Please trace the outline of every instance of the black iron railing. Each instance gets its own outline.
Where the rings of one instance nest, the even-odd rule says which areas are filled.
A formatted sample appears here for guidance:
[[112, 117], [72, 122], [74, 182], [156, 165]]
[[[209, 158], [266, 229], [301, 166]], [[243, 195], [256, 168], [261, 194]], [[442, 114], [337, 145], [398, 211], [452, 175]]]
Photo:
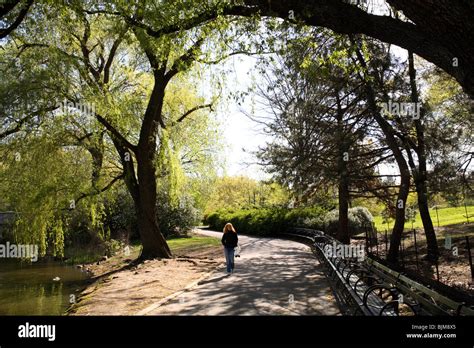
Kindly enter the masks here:
[[431, 315], [474, 315], [474, 308], [472, 304], [455, 301], [412, 279], [400, 272], [393, 270], [369, 257], [365, 252], [362, 258], [359, 249], [352, 250], [335, 239], [319, 231], [301, 228], [295, 228], [284, 235], [300, 239], [304, 239], [312, 245], [313, 251], [323, 265], [328, 279], [343, 313], [347, 315], [388, 316]]

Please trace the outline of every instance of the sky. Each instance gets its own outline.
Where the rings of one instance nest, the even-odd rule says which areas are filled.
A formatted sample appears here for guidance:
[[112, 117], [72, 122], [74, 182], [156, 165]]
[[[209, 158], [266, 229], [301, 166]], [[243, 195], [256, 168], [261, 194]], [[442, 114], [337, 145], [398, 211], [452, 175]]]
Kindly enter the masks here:
[[[225, 152], [226, 168], [226, 174], [232, 176], [241, 175], [251, 177], [258, 180], [268, 178], [262, 167], [255, 164], [256, 159], [252, 152], [254, 152], [268, 140], [257, 123], [251, 120], [245, 113], [252, 113], [252, 106], [251, 99], [248, 97], [242, 105], [238, 105], [237, 102], [229, 103], [228, 109], [218, 116], [224, 132], [224, 137], [227, 147]], [[241, 91], [246, 91], [250, 86], [252, 79], [252, 74], [255, 79], [256, 72], [253, 68], [256, 62], [256, 58], [247, 56], [233, 56], [227, 63], [232, 72], [227, 78], [228, 84], [228, 88]]]
[[[266, 142], [271, 141], [271, 138], [263, 133], [259, 124], [247, 117], [246, 113], [252, 114], [252, 101], [250, 96], [240, 107], [236, 102], [229, 102], [226, 110], [219, 110], [216, 117], [221, 124], [221, 129], [224, 134], [224, 142], [226, 143], [225, 156], [225, 171], [220, 173], [221, 175], [238, 176], [246, 176], [258, 180], [265, 180], [270, 178], [271, 176], [265, 172], [264, 168], [256, 164], [256, 159], [252, 152], [255, 152], [259, 147], [264, 146]], [[225, 63], [226, 67], [230, 72], [227, 76], [227, 91], [246, 91], [254, 78], [258, 84], [258, 74], [255, 68], [256, 58], [247, 56], [234, 56]], [[396, 165], [383, 165], [378, 168], [381, 174], [391, 175], [398, 172]], [[397, 55], [403, 55], [403, 50], [397, 47]], [[257, 115], [262, 116], [263, 111], [259, 110]]]
[[[228, 101], [226, 109], [217, 111], [217, 118], [221, 125], [221, 129], [224, 134], [224, 142], [226, 143], [225, 156], [225, 170], [219, 174], [224, 175], [235, 176], [239, 175], [246, 176], [259, 180], [263, 180], [271, 177], [265, 173], [264, 168], [255, 164], [256, 158], [252, 153], [271, 139], [264, 135], [258, 124], [247, 117], [245, 113], [252, 113], [252, 99], [248, 97], [240, 107], [236, 102]], [[258, 73], [256, 67], [257, 58], [251, 56], [240, 55], [233, 56], [226, 60], [222, 68], [226, 72], [225, 88], [226, 92], [233, 91], [248, 91], [252, 81], [259, 82]], [[378, 15], [387, 14], [384, 0], [371, 0], [371, 12]], [[392, 174], [397, 173], [397, 169], [395, 165], [390, 166], [384, 165], [379, 168], [381, 174]], [[392, 46], [392, 52], [401, 58], [406, 60], [406, 51], [396, 46]], [[259, 110], [259, 116], [262, 116], [262, 111]]]

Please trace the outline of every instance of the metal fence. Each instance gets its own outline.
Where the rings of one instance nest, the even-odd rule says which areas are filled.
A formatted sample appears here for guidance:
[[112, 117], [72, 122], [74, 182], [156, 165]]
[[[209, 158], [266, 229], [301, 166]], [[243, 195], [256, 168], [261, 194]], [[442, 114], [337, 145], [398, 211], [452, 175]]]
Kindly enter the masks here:
[[[420, 272], [423, 261], [434, 267], [433, 279], [439, 282], [443, 282], [442, 275], [438, 258], [433, 261], [423, 260], [424, 256], [421, 252], [422, 247], [426, 244], [420, 244], [420, 235], [414, 227], [409, 233], [405, 232], [402, 236], [399, 252], [399, 265], [403, 271], [407, 271], [411, 268], [413, 271]], [[387, 254], [390, 247], [391, 234], [386, 230], [382, 234], [376, 233], [373, 226], [365, 227], [365, 232], [363, 238], [365, 243], [365, 247], [368, 255], [380, 259]], [[468, 266], [469, 278], [474, 282], [474, 269], [472, 251], [471, 252], [472, 239], [467, 235], [463, 237], [457, 237], [458, 244], [454, 243], [450, 234], [445, 237], [445, 243], [444, 248], [453, 253], [453, 257], [462, 259], [464, 257], [465, 264]], [[412, 246], [410, 250], [407, 244]], [[461, 241], [465, 244], [461, 246]]]
[[432, 289], [410, 278], [401, 272], [393, 270], [367, 255], [361, 260], [351, 255], [339, 254], [335, 252], [328, 253], [329, 248], [344, 248], [342, 243], [320, 231], [298, 228], [284, 234], [293, 238], [303, 239], [310, 243], [316, 256], [324, 266], [326, 275], [330, 282], [336, 299], [345, 315], [386, 316], [448, 315], [474, 315], [474, 304], [456, 301], [443, 295]]

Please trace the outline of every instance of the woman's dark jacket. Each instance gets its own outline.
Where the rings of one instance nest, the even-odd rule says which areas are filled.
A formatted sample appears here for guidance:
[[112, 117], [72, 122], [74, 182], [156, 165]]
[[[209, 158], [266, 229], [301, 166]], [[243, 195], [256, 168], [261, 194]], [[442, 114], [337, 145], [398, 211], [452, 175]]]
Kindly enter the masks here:
[[225, 248], [234, 248], [237, 246], [238, 242], [238, 237], [236, 233], [232, 232], [228, 232], [223, 234], [222, 239], [221, 241]]

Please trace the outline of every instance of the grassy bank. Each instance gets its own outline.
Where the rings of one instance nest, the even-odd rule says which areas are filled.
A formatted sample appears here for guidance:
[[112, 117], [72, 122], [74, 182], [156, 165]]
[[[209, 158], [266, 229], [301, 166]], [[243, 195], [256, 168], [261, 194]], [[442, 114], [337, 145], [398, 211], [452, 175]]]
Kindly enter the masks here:
[[[466, 211], [463, 205], [462, 207], [458, 207], [438, 208], [438, 212], [436, 212], [436, 209], [430, 209], [430, 215], [432, 219], [434, 226], [437, 227], [438, 225], [438, 217], [439, 219], [439, 226], [445, 226], [465, 223], [467, 222], [466, 215]], [[375, 224], [378, 231], [383, 231], [388, 228], [387, 223], [383, 222], [383, 216], [375, 216], [374, 219]], [[423, 227], [423, 226], [419, 213], [418, 211], [413, 225], [415, 228], [419, 228]], [[467, 211], [469, 215], [469, 220], [471, 223], [474, 222], [474, 206], [467, 206]], [[394, 219], [390, 219], [389, 222], [390, 229], [393, 228]], [[411, 228], [411, 221], [407, 221], [405, 225], [406, 228]]]
[[212, 237], [194, 235], [188, 238], [177, 238], [168, 240], [168, 244], [172, 252], [175, 253], [183, 254], [187, 252], [195, 251], [197, 249], [210, 247], [217, 246], [221, 245], [220, 239]]
[[[217, 238], [210, 237], [191, 234], [189, 237], [175, 238], [167, 240], [169, 246], [173, 254], [185, 255], [186, 254], [201, 249], [218, 246], [220, 245], [220, 240]], [[72, 265], [83, 264], [88, 264], [96, 262], [102, 259], [104, 252], [103, 252], [85, 247], [74, 247], [66, 250], [67, 263]], [[140, 255], [141, 246], [138, 241], [129, 246], [129, 255], [126, 255], [124, 250], [119, 249], [114, 254], [129, 259], [135, 259]]]

